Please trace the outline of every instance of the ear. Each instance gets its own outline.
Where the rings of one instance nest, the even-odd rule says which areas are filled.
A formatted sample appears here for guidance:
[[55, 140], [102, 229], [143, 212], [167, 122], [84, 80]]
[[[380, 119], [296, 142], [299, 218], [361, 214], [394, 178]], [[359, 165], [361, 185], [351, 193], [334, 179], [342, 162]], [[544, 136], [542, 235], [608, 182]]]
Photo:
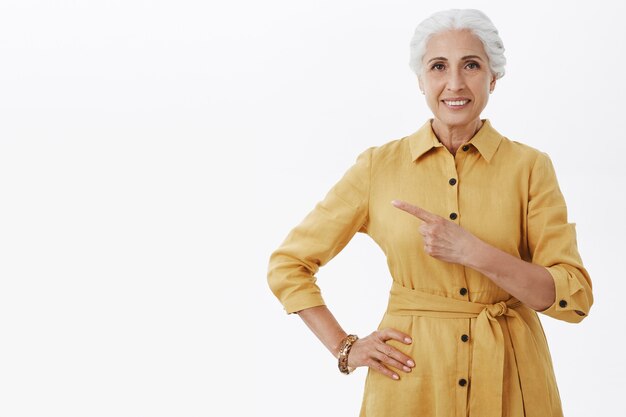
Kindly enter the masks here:
[[424, 93], [425, 95], [423, 83], [421, 78], [422, 77], [418, 75], [417, 77], [418, 79], [418, 84], [420, 89], [423, 95]]
[[492, 79], [490, 82], [490, 88], [489, 86], [490, 94], [495, 89], [496, 81], [496, 76], [494, 75], [493, 74]]

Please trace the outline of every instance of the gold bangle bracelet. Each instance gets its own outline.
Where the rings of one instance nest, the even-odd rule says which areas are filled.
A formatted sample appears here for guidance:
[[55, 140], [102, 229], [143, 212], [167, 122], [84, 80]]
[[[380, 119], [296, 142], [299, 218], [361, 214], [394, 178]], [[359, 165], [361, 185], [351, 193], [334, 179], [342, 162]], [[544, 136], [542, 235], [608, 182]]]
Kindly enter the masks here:
[[340, 371], [345, 374], [349, 374], [357, 368], [349, 367], [348, 364], [348, 355], [353, 344], [357, 339], [358, 341], [358, 336], [352, 334], [347, 336], [341, 341], [339, 349], [338, 358], [338, 367]]

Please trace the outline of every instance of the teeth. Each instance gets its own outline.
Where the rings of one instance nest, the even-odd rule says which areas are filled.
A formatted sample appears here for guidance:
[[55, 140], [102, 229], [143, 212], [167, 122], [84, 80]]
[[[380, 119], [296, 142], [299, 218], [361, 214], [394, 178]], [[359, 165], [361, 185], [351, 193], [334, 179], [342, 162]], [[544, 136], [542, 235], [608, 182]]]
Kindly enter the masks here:
[[460, 101], [445, 101], [446, 104], [452, 106], [460, 106], [464, 105], [469, 101], [467, 100], [464, 100]]

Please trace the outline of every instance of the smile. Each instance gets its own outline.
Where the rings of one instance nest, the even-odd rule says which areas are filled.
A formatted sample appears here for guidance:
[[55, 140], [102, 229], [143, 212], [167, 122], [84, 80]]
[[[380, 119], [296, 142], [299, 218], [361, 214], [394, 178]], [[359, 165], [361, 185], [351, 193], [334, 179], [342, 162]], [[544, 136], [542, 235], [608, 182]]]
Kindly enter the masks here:
[[463, 100], [442, 100], [446, 105], [447, 107], [456, 109], [458, 108], [462, 108], [471, 100], [465, 99]]

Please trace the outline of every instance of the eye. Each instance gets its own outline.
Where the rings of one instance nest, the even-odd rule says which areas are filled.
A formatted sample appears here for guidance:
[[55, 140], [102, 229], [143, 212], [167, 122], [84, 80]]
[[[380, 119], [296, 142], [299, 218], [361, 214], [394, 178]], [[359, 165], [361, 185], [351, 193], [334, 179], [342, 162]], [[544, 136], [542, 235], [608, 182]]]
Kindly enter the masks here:
[[480, 67], [480, 65], [476, 62], [470, 62], [465, 66], [468, 67], [470, 69], [479, 69]]
[[436, 63], [430, 67], [432, 68], [430, 69], [438, 70], [436, 71], [441, 71], [446, 68], [445, 67], [443, 63]]

